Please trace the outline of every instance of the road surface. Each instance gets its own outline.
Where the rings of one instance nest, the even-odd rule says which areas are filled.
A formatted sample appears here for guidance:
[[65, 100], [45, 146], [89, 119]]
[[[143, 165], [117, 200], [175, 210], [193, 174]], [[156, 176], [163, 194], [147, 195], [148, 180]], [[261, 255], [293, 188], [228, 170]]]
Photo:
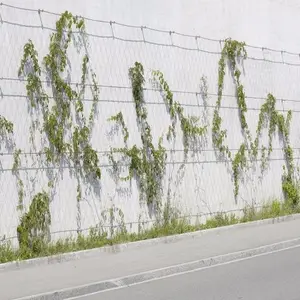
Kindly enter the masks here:
[[[61, 256], [44, 260], [34, 260], [24, 265], [0, 265], [0, 300], [57, 300], [66, 299], [93, 300], [128, 299], [133, 300], [148, 299], [183, 299], [194, 300], [227, 299], [231, 300], [238, 299], [265, 300], [272, 299], [293, 300], [300, 299], [300, 250], [294, 246], [300, 246], [300, 214], [283, 221], [245, 224], [200, 232], [175, 237], [100, 249], [84, 252], [66, 260]], [[246, 256], [258, 254], [256, 249], [262, 248], [275, 253], [227, 264], [216, 266], [218, 264], [239, 259]], [[128, 283], [140, 283], [153, 277], [158, 280], [128, 287]], [[275, 252], [282, 249], [278, 244], [294, 249]], [[121, 286], [126, 288], [107, 291], [107, 289]], [[162, 279], [167, 274], [179, 275]], [[194, 271], [200, 267], [207, 267], [198, 272]], [[192, 271], [192, 272], [180, 275], [176, 273]], [[101, 290], [101, 294], [90, 295]], [[209, 268], [213, 262], [215, 266]]]
[[75, 298], [78, 300], [117, 300], [121, 299], [140, 300], [180, 300], [184, 299], [193, 300], [278, 300], [300, 300], [300, 247], [296, 248], [262, 256], [217, 266], [194, 272], [140, 284], [133, 286], [83, 297]]

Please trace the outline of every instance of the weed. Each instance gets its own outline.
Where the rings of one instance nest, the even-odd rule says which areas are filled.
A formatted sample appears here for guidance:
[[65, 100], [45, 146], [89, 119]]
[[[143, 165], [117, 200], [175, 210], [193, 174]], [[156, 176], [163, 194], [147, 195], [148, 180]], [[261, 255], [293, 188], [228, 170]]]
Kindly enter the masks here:
[[9, 243], [4, 243], [0, 244], [0, 263], [4, 263], [16, 260], [23, 260], [36, 257], [42, 257], [64, 253], [95, 248], [111, 245], [137, 241], [144, 240], [173, 235], [225, 226], [270, 218], [274, 218], [295, 213], [300, 213], [300, 206], [293, 206], [289, 205], [285, 202], [274, 201], [269, 204], [264, 205], [261, 209], [258, 210], [251, 206], [244, 209], [242, 217], [238, 217], [234, 214], [218, 213], [212, 216], [203, 224], [192, 225], [188, 218], [180, 217], [175, 213], [163, 214], [162, 219], [157, 221], [150, 229], [142, 230], [138, 233], [129, 233], [124, 229], [125, 223], [113, 232], [116, 232], [111, 238], [100, 228], [92, 228], [87, 236], [79, 234], [77, 238], [70, 238], [47, 244], [45, 243], [39, 244], [39, 247], [33, 248], [27, 247], [25, 252], [23, 247], [14, 250]]

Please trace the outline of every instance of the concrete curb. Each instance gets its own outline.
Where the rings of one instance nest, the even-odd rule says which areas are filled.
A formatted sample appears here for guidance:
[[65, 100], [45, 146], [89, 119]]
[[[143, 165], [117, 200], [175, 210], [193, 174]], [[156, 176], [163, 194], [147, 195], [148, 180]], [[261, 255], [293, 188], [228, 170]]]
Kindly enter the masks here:
[[233, 261], [241, 261], [253, 257], [281, 251], [285, 249], [300, 247], [300, 238], [291, 240], [242, 251], [227, 254], [213, 257], [191, 262], [150, 271], [119, 278], [98, 282], [61, 290], [14, 299], [15, 300], [61, 300], [65, 299], [74, 300], [78, 297], [127, 287], [138, 284], [168, 277], [198, 271], [202, 269], [232, 262]]
[[93, 249], [67, 253], [52, 256], [12, 262], [0, 264], [0, 272], [9, 271], [17, 269], [22, 269], [44, 265], [66, 262], [86, 258], [98, 257], [105, 253], [112, 253], [112, 254], [134, 249], [147, 247], [164, 243], [172, 243], [184, 240], [199, 238], [205, 234], [213, 234], [217, 235], [225, 231], [253, 227], [290, 221], [300, 219], [300, 213], [291, 215], [245, 223], [241, 223], [233, 225], [198, 231], [151, 239], [108, 246]]

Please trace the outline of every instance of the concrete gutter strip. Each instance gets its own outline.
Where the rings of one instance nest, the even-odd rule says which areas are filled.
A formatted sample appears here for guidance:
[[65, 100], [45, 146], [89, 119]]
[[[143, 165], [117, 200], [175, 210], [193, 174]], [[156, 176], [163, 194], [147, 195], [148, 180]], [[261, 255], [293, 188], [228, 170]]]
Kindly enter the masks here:
[[0, 264], [0, 272], [33, 267], [50, 264], [66, 262], [86, 258], [98, 257], [105, 253], [117, 253], [134, 249], [147, 247], [164, 243], [172, 243], [185, 240], [198, 238], [206, 234], [218, 234], [222, 232], [234, 229], [250, 228], [263, 225], [272, 224], [294, 220], [300, 220], [300, 213], [291, 215], [245, 223], [241, 223], [233, 225], [198, 231], [151, 239], [109, 246], [75, 252], [71, 252], [52, 256], [12, 262]]

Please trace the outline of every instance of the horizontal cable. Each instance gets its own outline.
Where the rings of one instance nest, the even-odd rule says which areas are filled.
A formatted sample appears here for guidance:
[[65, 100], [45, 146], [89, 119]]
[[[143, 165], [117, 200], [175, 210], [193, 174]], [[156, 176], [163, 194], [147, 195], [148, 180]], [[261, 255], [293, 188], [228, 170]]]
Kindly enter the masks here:
[[[70, 229], [50, 232], [51, 236], [58, 234], [75, 233], [80, 233], [89, 232], [90, 230], [113, 229], [126, 227], [126, 228], [130, 227], [134, 225], [139, 225], [152, 224], [158, 221], [154, 219], [147, 219], [149, 220], [141, 221], [125, 222], [119, 221], [118, 224], [103, 224], [99, 223], [99, 225], [88, 228], [76, 229]], [[193, 219], [197, 219], [203, 217], [213, 217], [220, 214], [224, 215], [237, 213], [245, 211], [245, 208], [238, 208], [240, 209], [235, 209], [223, 211], [211, 212], [206, 213], [192, 214], [180, 216], [176, 218], [172, 218], [172, 220], [183, 221], [185, 220], [190, 221]], [[272, 205], [263, 205], [253, 206], [247, 205], [246, 208], [254, 209], [255, 210], [272, 208]], [[5, 237], [0, 240], [0, 244], [13, 240], [17, 240], [17, 236], [12, 236], [10, 237]]]
[[[112, 39], [121, 41], [126, 42], [139, 43], [143, 43], [166, 47], [172, 47], [184, 50], [201, 52], [209, 54], [221, 55], [221, 51], [210, 51], [203, 49], [198, 48], [200, 47], [191, 48], [173, 44], [174, 43], [167, 44], [159, 43], [155, 42], [147, 41], [144, 37], [140, 39], [127, 39], [119, 37], [113, 35], [105, 36], [93, 34], [86, 32], [86, 35], [92, 37], [106, 39]], [[15, 22], [11, 22], [3, 19], [2, 18], [1, 23], [28, 28], [37, 29], [49, 30], [55, 33], [56, 29], [54, 28], [46, 27], [42, 25], [35, 25], [23, 24]], [[280, 64], [283, 64], [291, 66], [300, 66], [300, 63], [292, 63], [281, 60], [279, 61], [262, 58], [257, 58], [249, 56], [247, 58], [250, 60], [254, 60], [264, 62]], [[281, 51], [268, 48], [259, 48], [259, 49], [272, 51], [284, 53], [288, 53], [291, 55], [297, 55], [298, 58], [300, 54], [285, 51]], [[113, 24], [117, 24], [121, 26], [121, 23], [111, 22], [107, 23]], [[140, 28], [150, 29], [149, 28], [141, 26]], [[103, 24], [108, 22], [102, 21]], [[172, 33], [177, 34], [173, 30]], [[198, 38], [198, 36], [194, 36], [194, 38]], [[43, 10], [36, 10], [41, 12]], [[74, 33], [80, 33], [75, 31], [74, 31]], [[219, 42], [221, 40], [215, 40]], [[179, 34], [182, 35], [184, 34]]]
[[[73, 167], [75, 166], [56, 166], [50, 167], [44, 166], [42, 167], [21, 167], [17, 168], [17, 170], [22, 171], [27, 171], [48, 170], [59, 170], [68, 169], [72, 170], [74, 169], [79, 170], [84, 168], [80, 166]], [[204, 160], [202, 161], [171, 161], [166, 162], [166, 165], [181, 165], [212, 164], [216, 164], [225, 163], [229, 161], [223, 160]], [[99, 164], [100, 169], [101, 168], [109, 168], [115, 166], [112, 164]], [[269, 158], [268, 161], [286, 161], [286, 158], [282, 157], [284, 158]], [[265, 160], [263, 159], [258, 159], [252, 160], [246, 159], [247, 162], [255, 163], [256, 162], [261, 162]], [[15, 169], [11, 168], [2, 168], [1, 167], [0, 172], [5, 172], [12, 171]], [[126, 163], [122, 164], [117, 164], [121, 167], [129, 167], [130, 165], [129, 163], [125, 164]], [[296, 160], [300, 159], [300, 157], [295, 157]]]
[[[143, 43], [152, 45], [157, 46], [167, 47], [171, 47], [183, 50], [190, 51], [206, 53], [206, 54], [221, 55], [221, 51], [209, 51], [204, 49], [196, 48], [198, 47], [192, 48], [186, 47], [178, 45], [172, 44], [166, 44], [155, 42], [149, 41], [143, 38], [139, 39], [127, 39], [123, 38], [113, 35], [101, 35], [93, 34], [86, 32], [86, 35], [90, 37], [104, 39], [109, 39], [118, 40], [123, 42], [138, 43]], [[2, 23], [22, 27], [36, 29], [45, 29], [54, 32], [57, 30], [54, 28], [47, 27], [40, 25], [28, 25], [14, 22], [10, 22], [2, 19]], [[273, 63], [278, 64], [282, 64], [296, 67], [300, 66], [300, 63], [292, 63], [280, 60], [281, 61], [272, 60], [263, 58], [259, 58], [248, 56], [247, 59], [249, 60], [253, 60], [263, 62]], [[80, 33], [75, 31], [74, 31], [73, 34]]]
[[[46, 155], [46, 152], [21, 152], [20, 155], [33, 155], [37, 156]], [[202, 149], [200, 150], [189, 150], [193, 153], [213, 152], [217, 151], [215, 150], [217, 149]], [[166, 152], [175, 152], [173, 153], [179, 152], [183, 152], [186, 150], [182, 149], [166, 149]], [[14, 152], [0, 152], [0, 156], [13, 156], [14, 154]], [[97, 153], [100, 154], [106, 155], [112, 152], [108, 151], [102, 151], [96, 150]], [[236, 152], [239, 151], [239, 148], [230, 148], [232, 149], [227, 149], [232, 152]], [[283, 148], [272, 148], [272, 151], [279, 151], [283, 150]], [[300, 148], [295, 148], [291, 147], [292, 150], [300, 150]], [[256, 150], [261, 151], [263, 150], [263, 148], [259, 148]], [[81, 153], [83, 152], [78, 152]]]
[[[173, 30], [163, 30], [146, 26], [138, 25], [132, 25], [114, 21], [101, 20], [87, 17], [83, 16], [78, 16], [88, 21], [113, 25], [116, 25], [130, 28], [141, 29], [146, 29], [157, 32], [176, 35], [195, 39], [197, 38], [201, 39], [215, 42], [219, 43], [225, 41], [225, 39], [220, 39], [210, 38], [199, 35], [194, 35], [177, 32]], [[21, 7], [14, 5], [10, 5], [2, 2], [0, 5], [1, 6], [24, 11], [36, 12], [39, 14], [43, 13], [52, 15], [57, 16], [61, 16], [61, 14], [41, 9], [34, 9]], [[256, 46], [247, 44], [245, 45], [250, 48], [257, 49], [265, 50], [273, 52], [298, 56], [298, 58], [300, 53], [287, 51], [285, 50], [281, 50], [272, 48]]]
[[[145, 40], [144, 38], [138, 39], [127, 39], [119, 37], [115, 35], [102, 35], [92, 34], [88, 32], [84, 33], [89, 37], [103, 39], [111, 39], [120, 41], [124, 42], [137, 43], [143, 43], [152, 45], [156, 46], [169, 47], [177, 48], [183, 50], [199, 52], [216, 55], [220, 55], [222, 53], [219, 51], [210, 51], [202, 49], [196, 48], [191, 48], [173, 44], [167, 44], [149, 41]], [[46, 27], [41, 25], [33, 25], [23, 24], [15, 22], [11, 22], [6, 20], [2, 20], [2, 23], [9, 25], [27, 28], [38, 29], [48, 30], [52, 32], [56, 32], [55, 28]], [[74, 34], [78, 34], [81, 32], [77, 31], [73, 31]], [[281, 63], [283, 62], [275, 61], [273, 62], [277, 63]], [[248, 57], [248, 59], [253, 59], [250, 57]], [[268, 62], [272, 62], [274, 61], [270, 61]]]
[[[132, 90], [131, 86], [109, 85], [97, 84], [95, 85], [90, 83], [86, 83], [85, 86], [88, 87], [92, 87], [96, 86], [99, 88], [115, 89], [119, 89]], [[191, 95], [200, 96], [201, 92], [200, 91], [178, 90], [172, 90], [170, 91], [174, 94], [187, 94]], [[27, 80], [23, 78], [4, 77], [0, 77], [0, 81], [23, 82], [27, 83]], [[281, 98], [275, 98], [279, 101], [286, 102], [291, 102], [300, 103], [300, 98], [299, 100], [295, 99]], [[265, 100], [268, 98], [266, 97], [254, 96], [250, 96], [246, 95], [245, 97], [246, 99], [261, 100]], [[161, 90], [157, 88], [143, 88], [144, 91], [162, 92], [161, 91]], [[233, 98], [237, 98], [236, 95], [224, 94], [221, 95], [224, 97]], [[81, 82], [70, 82], [69, 84], [73, 86], [81, 86]], [[50, 80], [41, 80], [41, 82], [45, 84], [49, 84], [53, 82]], [[208, 92], [207, 95], [209, 96], [213, 96], [218, 97], [217, 93]], [[89, 100], [84, 99], [84, 101], [93, 101], [93, 99], [89, 99]], [[20, 97], [24, 97], [22, 96], [28, 97], [25, 95], [20, 95]], [[9, 94], [5, 96], [10, 96], [10, 95]], [[16, 95], [11, 95], [11, 96], [15, 96]], [[1, 95], [4, 96], [4, 94]], [[125, 101], [128, 102], [130, 101]]]
[[[129, 100], [109, 99], [98, 99], [97, 102], [102, 103], [118, 103], [129, 104], [133, 104], [134, 102], [133, 100]], [[209, 108], [215, 108], [215, 105], [195, 104], [193, 104], [181, 103], [181, 106], [186, 107], [190, 107]], [[2, 93], [2, 97], [12, 98], [16, 99], [17, 98], [27, 98], [27, 95], [17, 94], [6, 94]], [[237, 106], [225, 106], [223, 105], [219, 107], [222, 109], [227, 109], [237, 110], [241, 109]], [[163, 102], [156, 102], [146, 101], [145, 103], [148, 105], [161, 105], [165, 106], [166, 104]], [[80, 99], [84, 102], [92, 102], [95, 100], [91, 98], [82, 98], [84, 99]], [[254, 108], [248, 107], [247, 110], [250, 111], [259, 111], [262, 109], [260, 108]], [[290, 111], [290, 109], [275, 109], [278, 111], [282, 112], [286, 112]], [[292, 110], [291, 109], [292, 113], [300, 113], [300, 110]], [[53, 99], [53, 97], [49, 97], [49, 99]]]

